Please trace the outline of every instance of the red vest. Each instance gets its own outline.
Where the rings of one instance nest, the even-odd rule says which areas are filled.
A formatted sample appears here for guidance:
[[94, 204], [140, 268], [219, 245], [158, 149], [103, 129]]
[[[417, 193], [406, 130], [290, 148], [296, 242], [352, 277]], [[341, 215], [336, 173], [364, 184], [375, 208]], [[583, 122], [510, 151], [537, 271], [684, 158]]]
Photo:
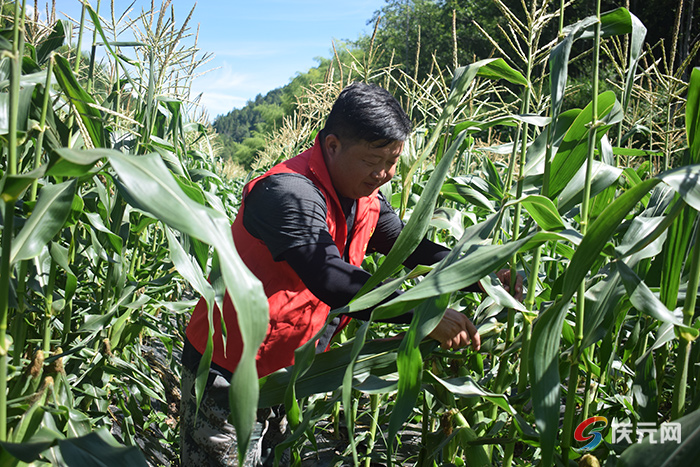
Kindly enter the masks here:
[[[257, 370], [260, 378], [294, 363], [294, 350], [310, 340], [323, 326], [331, 308], [315, 297], [305, 286], [299, 277], [285, 261], [275, 262], [266, 245], [251, 235], [243, 226], [243, 212], [245, 208], [245, 196], [259, 180], [267, 176], [278, 173], [295, 173], [303, 175], [313, 182], [326, 197], [328, 230], [341, 254], [345, 251], [347, 235], [346, 220], [326, 166], [318, 137], [312, 148], [293, 158], [276, 165], [262, 176], [252, 181], [245, 187], [243, 203], [232, 226], [232, 232], [237, 251], [248, 268], [262, 282], [268, 301], [270, 318], [266, 336], [257, 354]], [[214, 312], [214, 350], [212, 360], [215, 364], [234, 372], [242, 352], [242, 342], [232, 301], [227, 293], [224, 300], [223, 313], [227, 331], [227, 341], [225, 351], [221, 337], [221, 315], [217, 306]], [[359, 267], [364, 258], [369, 240], [377, 224], [380, 208], [376, 194], [358, 199], [349, 252], [350, 263]], [[187, 338], [198, 352], [203, 354], [206, 347], [208, 328], [206, 303], [201, 299], [194, 310], [186, 331]], [[340, 325], [347, 323], [347, 318]]]

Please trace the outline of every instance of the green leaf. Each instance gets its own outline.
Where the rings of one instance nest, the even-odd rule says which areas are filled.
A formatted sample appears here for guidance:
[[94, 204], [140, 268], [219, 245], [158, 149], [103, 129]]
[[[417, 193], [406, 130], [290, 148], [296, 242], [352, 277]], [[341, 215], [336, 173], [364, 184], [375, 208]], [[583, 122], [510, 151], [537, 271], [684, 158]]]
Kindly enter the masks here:
[[[568, 68], [570, 52], [575, 41], [579, 39], [592, 38], [598, 21], [594, 15], [581, 20], [573, 25], [567, 27], [563, 30], [564, 38], [550, 53], [550, 68], [552, 111], [552, 120], [557, 121], [563, 103], [568, 76]], [[601, 37], [631, 33], [633, 29], [631, 14], [624, 7], [601, 14]], [[639, 42], [635, 37], [634, 44], [636, 47]]]
[[397, 366], [399, 377], [397, 398], [389, 420], [388, 438], [389, 442], [389, 459], [393, 458], [394, 440], [402, 425], [411, 416], [421, 390], [423, 361], [419, 346], [420, 342], [436, 327], [442, 318], [449, 303], [450, 294], [445, 294], [425, 301], [415, 309], [411, 324], [401, 343], [397, 359]]
[[[537, 426], [541, 434], [542, 446], [553, 450], [558, 430], [559, 408], [559, 383], [558, 356], [562, 327], [569, 302], [612, 235], [627, 215], [642, 198], [662, 180], [670, 179], [670, 185], [676, 187], [689, 199], [695, 201], [695, 192], [692, 186], [692, 180], [696, 179], [700, 168], [694, 166], [680, 169], [637, 184], [624, 193], [605, 209], [590, 227], [576, 251], [564, 276], [563, 294], [555, 303], [542, 312], [533, 329], [532, 341], [538, 344], [530, 347], [529, 364], [532, 387], [532, 397]], [[659, 312], [657, 308], [648, 312]], [[649, 298], [640, 291], [644, 296], [641, 300]]]
[[613, 155], [619, 155], [635, 157], [640, 157], [659, 156], [663, 153], [658, 150], [648, 150], [632, 148], [613, 147]]
[[59, 157], [51, 161], [47, 170], [47, 175], [59, 177], [80, 177], [94, 174], [102, 168], [95, 167], [96, 163], [106, 157], [108, 150], [102, 149], [94, 149], [87, 151], [79, 151], [68, 148], [58, 148], [54, 151]]
[[53, 446], [60, 440], [64, 438], [62, 434], [46, 427], [40, 427], [29, 439], [24, 442], [20, 443], [0, 442], [0, 446], [15, 458], [27, 463], [33, 462], [39, 459], [42, 452]]
[[428, 182], [422, 194], [418, 203], [405, 227], [400, 234], [391, 250], [380, 267], [357, 294], [361, 296], [371, 290], [396, 271], [421, 242], [430, 224], [430, 220], [433, 214], [435, 204], [444, 180], [451, 166], [451, 162], [466, 136], [463, 132], [452, 144], [435, 169]]
[[585, 297], [584, 334], [581, 346], [582, 349], [594, 344], [612, 332], [612, 328], [615, 323], [615, 317], [614, 312], [619, 305], [625, 293], [624, 285], [622, 285], [619, 273], [615, 270], [610, 272], [604, 276], [602, 280], [598, 282], [586, 290]]
[[482, 278], [495, 271], [501, 266], [526, 243], [528, 239], [524, 239], [501, 245], [483, 245], [473, 246], [466, 251], [464, 257], [443, 268], [437, 267], [414, 287], [388, 302], [377, 307], [373, 313], [375, 319], [384, 319], [400, 315], [408, 310], [416, 303], [425, 299], [456, 291], [473, 284]]
[[550, 136], [551, 128], [545, 128], [535, 139], [528, 148], [526, 154], [526, 165], [524, 169], [524, 173], [525, 177], [543, 174], [544, 170], [544, 163], [547, 150], [548, 139], [551, 137], [552, 153], [556, 153], [566, 133], [581, 112], [581, 109], [571, 109], [560, 114], [554, 125], [553, 133]]
[[96, 231], [101, 232], [105, 235], [109, 243], [114, 250], [117, 255], [121, 256], [122, 253], [123, 239], [119, 236], [113, 233], [110, 229], [105, 226], [103, 221], [99, 214], [95, 213], [85, 212], [84, 214], [88, 220], [90, 224]]
[[[551, 170], [550, 197], [557, 196], [566, 186], [576, 174], [587, 158], [589, 126], [592, 119], [592, 101], [578, 115], [567, 131], [552, 161]], [[621, 108], [613, 92], [607, 91], [598, 96], [598, 111], [597, 120], [604, 120], [606, 123], [596, 128], [596, 143], [600, 141], [604, 133], [616, 122], [622, 117]]]
[[427, 370], [425, 373], [424, 382], [431, 384], [437, 384], [442, 386], [455, 396], [466, 398], [473, 397], [481, 397], [495, 404], [509, 414], [515, 414], [515, 409], [509, 403], [505, 395], [492, 393], [485, 390], [469, 376], [451, 379], [442, 379]]
[[519, 84], [524, 86], [528, 86], [527, 80], [521, 73], [507, 65], [504, 59], [499, 58], [494, 60], [493, 60], [486, 63], [478, 69], [477, 75], [483, 77], [496, 80], [500, 79], [504, 79], [514, 84]]
[[635, 363], [635, 373], [632, 388], [632, 393], [641, 417], [641, 421], [645, 422], [656, 423], [657, 419], [658, 403], [658, 387], [656, 377], [656, 371], [653, 352], [647, 350]]
[[683, 199], [690, 206], [697, 211], [700, 211], [700, 165], [690, 165], [667, 171], [656, 177], [661, 180], [676, 191]]
[[558, 231], [566, 228], [566, 224], [557, 210], [554, 204], [549, 198], [539, 195], [529, 195], [521, 199], [510, 202], [506, 206], [514, 205], [520, 202], [540, 228], [549, 231]]
[[[557, 200], [557, 209], [564, 214], [582, 202], [585, 184], [586, 168], [585, 163], [578, 171], [562, 191]], [[591, 197], [595, 196], [614, 184], [620, 177], [623, 172], [623, 169], [594, 160], [592, 166], [592, 177], [590, 189]]]
[[165, 227], [165, 231], [169, 247], [169, 253], [172, 261], [180, 274], [190, 283], [197, 293], [206, 298], [208, 302], [214, 304], [215, 297], [215, 293], [213, 288], [206, 279], [204, 274], [197, 261], [192, 258], [184, 249], [176, 237], [172, 229]]
[[522, 312], [526, 312], [528, 311], [526, 307], [503, 288], [502, 283], [495, 273], [492, 273], [478, 281], [480, 285], [486, 294], [493, 299], [495, 303], [505, 308], [511, 308]]
[[[342, 385], [343, 379], [347, 366], [351, 359], [354, 340], [350, 340], [342, 345], [317, 355], [308, 369], [302, 375], [296, 375], [295, 388], [297, 398], [304, 398], [314, 394], [320, 394], [334, 391]], [[396, 372], [396, 361], [398, 348], [401, 343], [400, 339], [370, 340], [362, 346], [354, 365], [353, 370], [352, 382], [353, 386], [360, 385], [373, 375], [382, 376]], [[285, 393], [295, 375], [293, 367], [287, 367], [260, 379], [260, 394], [259, 407], [267, 407], [284, 403]], [[431, 340], [423, 344], [421, 348], [424, 354], [437, 346], [436, 342]]]
[[657, 298], [640, 278], [623, 262], [619, 261], [613, 265], [619, 272], [628, 294], [630, 301], [635, 308], [640, 311], [663, 323], [668, 323], [678, 327], [684, 332], [686, 332], [694, 336], [698, 336], [698, 330], [692, 327], [685, 326], [682, 321], [678, 318]]
[[38, 64], [43, 64], [49, 57], [51, 53], [62, 46], [66, 39], [66, 30], [70, 30], [72, 28], [68, 20], [58, 20], [53, 24], [53, 28], [47, 38], [37, 47], [36, 54], [36, 60]]
[[497, 117], [493, 119], [485, 121], [473, 121], [471, 120], [458, 123], [455, 125], [452, 133], [453, 137], [466, 130], [468, 134], [470, 134], [488, 129], [492, 127], [500, 125], [507, 126], [515, 126], [519, 123], [527, 123], [534, 126], [543, 127], [550, 123], [550, 118], [534, 114], [524, 114], [522, 115], [512, 115], [501, 117]]
[[268, 321], [268, 304], [262, 285], [246, 267], [238, 255], [230, 231], [230, 220], [219, 212], [197, 203], [185, 194], [157, 153], [143, 156], [129, 156], [116, 151], [110, 151], [108, 156], [111, 164], [117, 174], [115, 180], [123, 196], [131, 205], [151, 214], [171, 227], [213, 246], [220, 260], [222, 277], [235, 308], [243, 342], [243, 353], [231, 381], [230, 400], [232, 422], [236, 430], [239, 443], [239, 453], [244, 453], [248, 445], [256, 417], [256, 408], [258, 404], [258, 388], [255, 358], [259, 347], [266, 333]]
[[650, 179], [635, 186], [624, 193], [605, 209], [591, 226], [578, 247], [564, 276], [563, 295], [567, 301], [571, 298], [586, 275], [613, 233], [631, 210], [653, 187], [659, 183], [659, 179]]
[[55, 185], [45, 186], [41, 191], [36, 205], [31, 215], [13, 242], [10, 260], [11, 264], [20, 261], [32, 258], [40, 253], [43, 247], [48, 244], [64, 225], [70, 213], [77, 184], [74, 180]]
[[686, 131], [687, 139], [690, 150], [690, 160], [692, 164], [696, 164], [700, 163], [700, 67], [697, 67], [692, 70], [689, 83], [686, 105]]
[[495, 210], [490, 200], [479, 191], [464, 184], [447, 182], [441, 187], [440, 195], [449, 200], [455, 201], [465, 205], [473, 205], [481, 207], [491, 212], [495, 212]]
[[75, 76], [67, 59], [60, 55], [55, 55], [55, 62], [54, 73], [56, 81], [77, 111], [86, 130], [91, 140], [92, 147], [99, 148], [104, 148], [108, 147], [105, 129], [104, 130], [103, 119], [101, 112], [91, 105], [96, 103], [90, 94], [83, 89]]
[[[32, 97], [34, 90], [35, 84], [26, 85], [20, 89], [19, 95], [17, 101], [17, 132], [22, 132], [24, 135], [29, 129], [29, 114], [32, 103]], [[0, 134], [7, 135], [9, 132], [9, 93], [4, 92], [0, 94]], [[19, 156], [23, 154], [20, 151]]]
[[20, 198], [28, 187], [31, 186], [34, 181], [42, 177], [45, 172], [45, 167], [42, 166], [30, 172], [14, 175], [9, 175], [6, 173], [0, 181], [0, 194], [2, 201], [9, 203], [13, 202]]
[[629, 256], [634, 255], [635, 260], [653, 257], [661, 253], [662, 247], [666, 239], [669, 228], [671, 224], [681, 212], [686, 204], [679, 199], [668, 212], [665, 216], [637, 216], [632, 220], [628, 229], [619, 245], [615, 249], [619, 259]]
[[559, 371], [558, 367], [559, 349], [563, 323], [570, 301], [574, 294], [614, 232], [629, 212], [660, 180], [650, 179], [633, 187], [618, 198], [602, 213], [590, 227], [576, 251], [564, 275], [563, 294], [540, 315], [533, 329], [532, 340], [538, 345], [532, 345], [528, 359], [532, 388], [532, 398], [537, 427], [540, 432], [543, 448], [547, 448], [548, 452], [543, 453], [543, 458], [552, 456], [557, 437], [560, 405], [559, 396]]
[[104, 427], [83, 437], [59, 440], [58, 445], [64, 460], [68, 466], [103, 466], [107, 467], [114, 466], [148, 466], [139, 448], [132, 446], [126, 447], [119, 444]]
[[542, 454], [545, 456], [552, 456], [559, 427], [560, 401], [559, 388], [560, 382], [558, 364], [562, 327], [570, 299], [564, 300], [559, 300], [540, 314], [532, 332], [530, 351], [528, 358], [529, 374], [531, 385], [532, 402], [535, 416], [535, 422], [541, 438], [542, 445], [552, 452]]
[[611, 11], [605, 20], [601, 19], [602, 23], [601, 35], [624, 34], [630, 33], [629, 51], [628, 54], [629, 58], [623, 93], [622, 102], [623, 111], [627, 109], [634, 85], [634, 80], [638, 63], [641, 56], [647, 30], [640, 20], [634, 14], [623, 8]]
[[[512, 79], [521, 80], [516, 76], [518, 72], [512, 73], [506, 69], [507, 65], [501, 64], [502, 59], [485, 59], [455, 70], [448, 99], [435, 125], [432, 129], [430, 138], [425, 145], [421, 154], [413, 163], [404, 178], [404, 184], [402, 196], [402, 211], [405, 210], [409, 196], [411, 192], [410, 187], [413, 182], [413, 177], [416, 171], [429, 157], [442, 133], [443, 128], [447, 125], [468, 90], [470, 85], [481, 69], [485, 67], [484, 76], [490, 76], [507, 79], [506, 76]], [[494, 62], [498, 62], [490, 66]]]

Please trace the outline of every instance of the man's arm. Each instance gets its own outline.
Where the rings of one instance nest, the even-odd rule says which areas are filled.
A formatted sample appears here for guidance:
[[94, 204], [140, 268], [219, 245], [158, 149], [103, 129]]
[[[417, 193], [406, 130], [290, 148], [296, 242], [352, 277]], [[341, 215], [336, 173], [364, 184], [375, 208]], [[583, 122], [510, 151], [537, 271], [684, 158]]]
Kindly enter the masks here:
[[[371, 276], [367, 271], [346, 262], [341, 258], [337, 248], [334, 244], [330, 245], [313, 244], [292, 248], [283, 253], [282, 256], [299, 276], [309, 290], [319, 299], [334, 309], [347, 305]], [[352, 313], [352, 317], [359, 319], [369, 319], [372, 309], [367, 309]], [[384, 321], [398, 323], [409, 323], [412, 315], [407, 314]], [[399, 293], [393, 293], [386, 301], [396, 297]]]

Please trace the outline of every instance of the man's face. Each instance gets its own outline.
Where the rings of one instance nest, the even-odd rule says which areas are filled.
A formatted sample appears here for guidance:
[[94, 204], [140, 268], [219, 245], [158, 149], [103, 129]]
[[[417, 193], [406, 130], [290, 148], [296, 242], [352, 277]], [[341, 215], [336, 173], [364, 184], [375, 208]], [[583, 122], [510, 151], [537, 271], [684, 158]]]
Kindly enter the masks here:
[[403, 147], [403, 141], [396, 141], [386, 146], [376, 147], [365, 141], [350, 143], [343, 143], [332, 133], [324, 138], [324, 154], [326, 158], [326, 163], [334, 186], [340, 195], [349, 198], [355, 199], [369, 195], [380, 186], [391, 180], [395, 172], [397, 163]]

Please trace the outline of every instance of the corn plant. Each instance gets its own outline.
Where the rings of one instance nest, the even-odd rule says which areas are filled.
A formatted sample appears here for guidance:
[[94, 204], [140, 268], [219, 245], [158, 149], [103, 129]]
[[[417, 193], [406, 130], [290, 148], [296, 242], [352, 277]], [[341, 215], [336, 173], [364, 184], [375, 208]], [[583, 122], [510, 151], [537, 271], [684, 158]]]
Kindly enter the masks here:
[[[80, 53], [61, 55], [58, 49], [71, 41], [68, 22], [54, 22], [52, 30], [33, 35], [25, 47], [25, 30], [37, 31], [36, 23], [27, 28], [23, 4], [15, 2], [14, 35], [3, 41], [3, 110], [10, 118], [3, 132], [2, 180], [2, 225], [0, 350], [0, 434], [2, 465], [16, 465], [21, 462], [84, 464], [85, 457], [105, 464], [145, 465], [145, 459], [162, 464], [177, 456], [178, 371], [174, 356], [194, 290], [208, 297], [212, 289], [205, 279], [212, 267], [211, 251], [218, 250], [216, 264], [228, 287], [246, 288], [238, 307], [251, 310], [265, 303], [261, 287], [238, 259], [229, 234], [230, 217], [235, 211], [235, 186], [215, 174], [215, 160], [205, 125], [189, 118], [189, 85], [194, 69], [203, 63], [195, 47], [181, 48], [190, 33], [186, 23], [177, 29], [167, 7], [137, 15], [143, 40], [127, 42], [117, 40], [130, 12], [112, 18], [111, 23], [99, 17], [100, 3], [94, 8], [86, 2], [77, 35], [82, 39], [91, 27], [93, 48], [104, 47], [104, 62], [93, 52], [86, 67]], [[253, 424], [257, 395], [255, 379], [245, 375], [238, 378], [253, 397], [239, 425]], [[142, 452], [136, 447], [148, 432], [160, 433], [161, 445]], [[260, 340], [265, 321], [250, 323], [247, 335]], [[266, 316], [262, 308], [245, 316]], [[128, 58], [128, 50], [137, 51], [136, 60]]]

